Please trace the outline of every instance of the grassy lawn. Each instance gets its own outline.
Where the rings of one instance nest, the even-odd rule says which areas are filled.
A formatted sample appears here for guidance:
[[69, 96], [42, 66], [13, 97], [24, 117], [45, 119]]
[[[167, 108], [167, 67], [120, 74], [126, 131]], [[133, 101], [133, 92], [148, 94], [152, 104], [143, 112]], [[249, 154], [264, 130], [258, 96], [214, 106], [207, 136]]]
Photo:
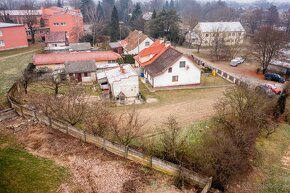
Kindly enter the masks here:
[[29, 193], [52, 192], [56, 192], [59, 187], [69, 176], [68, 171], [63, 167], [58, 166], [52, 161], [35, 156], [31, 154], [24, 150], [16, 139], [12, 135], [5, 133], [0, 127], [0, 193]]
[[[24, 70], [28, 63], [32, 62], [32, 57], [34, 53], [35, 52], [31, 52], [31, 53], [24, 54], [9, 58], [5, 59], [0, 59], [0, 70], [1, 68], [0, 75], [0, 109], [5, 107], [6, 103], [5, 104], [6, 100], [5, 94], [15, 81], [15, 80], [21, 76], [21, 72]], [[35, 50], [38, 46], [32, 46], [32, 47], [13, 50], [5, 51], [0, 52], [0, 57], [3, 56], [7, 56], [12, 55], [31, 50]]]
[[40, 44], [36, 44], [34, 45], [28, 45], [30, 46], [26, 48], [22, 48], [14, 49], [10, 50], [0, 51], [0, 60], [3, 57], [5, 57], [13, 55], [22, 53], [32, 51], [38, 49], [42, 48], [41, 47], [41, 45]]
[[258, 154], [255, 163], [257, 167], [261, 168], [266, 177], [265, 182], [264, 180], [260, 186], [259, 184], [259, 192], [264, 193], [282, 193], [290, 192], [290, 172], [282, 168], [281, 159], [286, 153], [289, 149], [290, 143], [290, 126], [285, 124], [284, 124], [279, 127], [275, 133], [271, 135], [268, 139], [264, 138], [260, 139], [257, 144]]

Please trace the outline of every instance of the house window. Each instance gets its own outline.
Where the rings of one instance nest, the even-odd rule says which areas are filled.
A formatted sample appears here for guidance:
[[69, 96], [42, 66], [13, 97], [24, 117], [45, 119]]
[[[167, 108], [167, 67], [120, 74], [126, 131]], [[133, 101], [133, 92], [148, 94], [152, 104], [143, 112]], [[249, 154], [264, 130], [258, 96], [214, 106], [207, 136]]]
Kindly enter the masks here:
[[1, 30], [0, 32], [0, 36], [3, 36], [3, 34]]
[[185, 68], [186, 62], [184, 61], [180, 61], [180, 68]]
[[168, 70], [168, 73], [172, 73], [172, 69], [171, 66]]
[[178, 82], [178, 76], [172, 76], [172, 82]]
[[66, 26], [66, 22], [61, 22], [61, 26]]
[[59, 24], [60, 23], [56, 22], [55, 21], [54, 26], [59, 26]]
[[84, 75], [84, 77], [86, 77], [90, 76], [90, 73], [85, 72]]
[[145, 46], [149, 46], [150, 44], [151, 43], [147, 41], [146, 43], [145, 41]]
[[114, 60], [108, 60], [108, 63], [116, 63], [116, 61]]
[[0, 40], [0, 47], [6, 46], [5, 45], [5, 44], [4, 40]]
[[235, 36], [235, 33], [232, 33], [232, 36]]
[[205, 34], [205, 37], [208, 37], [209, 35], [210, 34]]

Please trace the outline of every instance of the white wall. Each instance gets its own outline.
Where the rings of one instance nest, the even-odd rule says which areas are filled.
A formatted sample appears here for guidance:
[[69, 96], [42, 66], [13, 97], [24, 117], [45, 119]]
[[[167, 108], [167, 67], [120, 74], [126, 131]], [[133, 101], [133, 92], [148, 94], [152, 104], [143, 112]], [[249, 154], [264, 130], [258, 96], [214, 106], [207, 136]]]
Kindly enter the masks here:
[[124, 79], [122, 79], [119, 81], [114, 82], [111, 86], [111, 91], [114, 97], [117, 97], [121, 91], [125, 94], [126, 97], [135, 97], [138, 95], [139, 91], [139, 83], [138, 76], [131, 76], [131, 77]]
[[[148, 80], [153, 87], [163, 87], [176, 86], [187, 85], [200, 84], [201, 71], [200, 70], [191, 60], [184, 56], [183, 56], [173, 65], [172, 66], [172, 72], [170, 73], [169, 74], [168, 70], [162, 74], [151, 79], [149, 75], [148, 76]], [[186, 63], [185, 67], [186, 66], [190, 67], [188, 68], [180, 68], [179, 63], [180, 65], [180, 61], [185, 61]], [[172, 82], [172, 76], [178, 76], [178, 81], [176, 82]]]
[[82, 82], [92, 82], [96, 81], [96, 73], [94, 72], [90, 72], [90, 76], [85, 77], [84, 74], [83, 72], [82, 74]]
[[[139, 48], [139, 52], [140, 52], [145, 48], [146, 48], [150, 47], [153, 43], [153, 41], [149, 38], [147, 37], [144, 41], [140, 43]], [[125, 50], [124, 51], [125, 54], [130, 54], [137, 55], [138, 53], [138, 45], [136, 48], [128, 52]], [[145, 46], [145, 42], [149, 42], [149, 46]]]

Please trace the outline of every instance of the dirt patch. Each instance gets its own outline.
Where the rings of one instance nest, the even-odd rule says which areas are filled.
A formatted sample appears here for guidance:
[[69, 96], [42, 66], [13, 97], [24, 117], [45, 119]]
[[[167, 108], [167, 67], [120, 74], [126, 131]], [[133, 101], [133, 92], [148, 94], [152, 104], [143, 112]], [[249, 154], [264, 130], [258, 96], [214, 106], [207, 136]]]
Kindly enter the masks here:
[[290, 172], [290, 146], [289, 149], [287, 153], [285, 153], [287, 154], [283, 156], [281, 161], [284, 169]]
[[[77, 191], [86, 192], [96, 192], [100, 193], [117, 192], [165, 192], [162, 190], [169, 190], [166, 192], [181, 192], [176, 187], [172, 185], [173, 180], [170, 177], [146, 168], [117, 156], [111, 154], [98, 148], [93, 145], [87, 144], [79, 140], [45, 126], [37, 124], [26, 129], [19, 131], [15, 135], [21, 142], [28, 151], [38, 156], [53, 160], [58, 164], [65, 166], [70, 170], [72, 177], [68, 182], [60, 187], [59, 192], [73, 192]], [[11, 124], [11, 122], [4, 122], [4, 126]], [[157, 182], [155, 187], [152, 182]]]

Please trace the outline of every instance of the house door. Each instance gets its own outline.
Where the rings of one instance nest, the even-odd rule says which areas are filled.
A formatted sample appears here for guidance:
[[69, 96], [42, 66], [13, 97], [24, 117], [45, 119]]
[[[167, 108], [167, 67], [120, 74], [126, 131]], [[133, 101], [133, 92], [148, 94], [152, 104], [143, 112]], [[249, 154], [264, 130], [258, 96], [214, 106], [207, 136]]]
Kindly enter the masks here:
[[81, 73], [77, 73], [76, 75], [78, 82], [82, 82], [82, 77]]

